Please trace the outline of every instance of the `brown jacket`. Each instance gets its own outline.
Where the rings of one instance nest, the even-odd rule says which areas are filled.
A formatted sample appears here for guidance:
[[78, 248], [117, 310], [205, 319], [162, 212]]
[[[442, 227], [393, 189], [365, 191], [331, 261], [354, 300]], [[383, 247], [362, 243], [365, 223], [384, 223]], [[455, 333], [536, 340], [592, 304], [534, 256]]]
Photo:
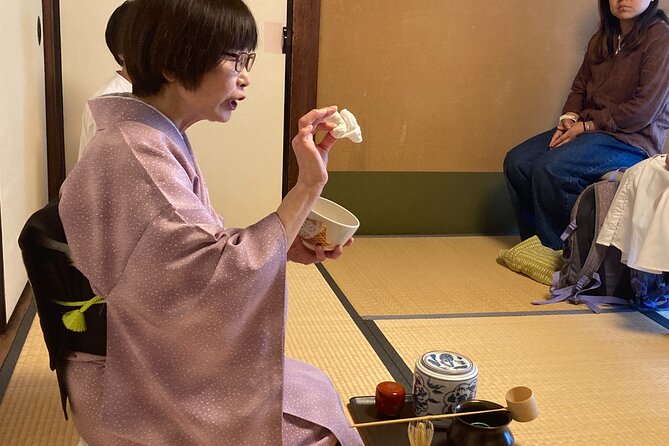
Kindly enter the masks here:
[[664, 21], [658, 20], [648, 28], [646, 36], [637, 48], [627, 51], [624, 46], [619, 53], [599, 63], [595, 63], [591, 40], [582, 65], [576, 76], [570, 92], [562, 112], [577, 112], [583, 120], [592, 120], [599, 129], [626, 143], [642, 149], [651, 156], [662, 151], [669, 126], [669, 26]]

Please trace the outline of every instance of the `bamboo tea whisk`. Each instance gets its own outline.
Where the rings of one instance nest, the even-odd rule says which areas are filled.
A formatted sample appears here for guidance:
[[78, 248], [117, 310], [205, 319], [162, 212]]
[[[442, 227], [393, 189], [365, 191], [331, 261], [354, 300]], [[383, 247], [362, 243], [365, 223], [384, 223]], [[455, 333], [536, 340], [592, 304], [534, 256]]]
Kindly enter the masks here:
[[434, 433], [434, 427], [431, 421], [423, 420], [425, 421], [411, 421], [408, 426], [408, 435], [410, 446], [429, 446], [431, 445]]

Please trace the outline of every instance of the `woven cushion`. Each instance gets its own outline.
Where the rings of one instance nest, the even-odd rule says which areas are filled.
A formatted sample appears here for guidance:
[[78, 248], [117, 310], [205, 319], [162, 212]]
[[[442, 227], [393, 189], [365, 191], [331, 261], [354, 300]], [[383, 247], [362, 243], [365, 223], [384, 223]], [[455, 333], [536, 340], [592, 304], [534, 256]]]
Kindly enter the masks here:
[[549, 248], [542, 245], [538, 237], [536, 235], [521, 242], [508, 250], [501, 250], [498, 259], [502, 260], [511, 270], [522, 273], [539, 282], [544, 284], [551, 285], [553, 281], [553, 273], [561, 268], [563, 262], [562, 251], [557, 251]]

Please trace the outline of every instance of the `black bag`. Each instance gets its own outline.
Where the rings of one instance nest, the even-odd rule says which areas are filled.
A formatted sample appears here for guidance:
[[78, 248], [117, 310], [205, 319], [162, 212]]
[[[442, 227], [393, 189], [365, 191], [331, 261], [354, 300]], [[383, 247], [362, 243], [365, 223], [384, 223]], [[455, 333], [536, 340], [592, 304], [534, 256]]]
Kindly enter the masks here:
[[550, 291], [552, 299], [546, 301], [532, 302], [536, 304], [545, 304], [566, 301], [575, 304], [583, 303], [596, 313], [602, 312], [598, 305], [625, 306], [644, 306], [652, 308], [663, 308], [667, 303], [666, 295], [669, 291], [666, 278], [661, 274], [652, 274], [631, 269], [621, 262], [621, 251], [614, 246], [599, 245], [595, 242], [614, 198], [619, 183], [615, 181], [603, 180], [588, 186], [579, 196], [572, 210], [570, 223], [561, 238], [568, 243], [563, 255], [564, 259], [563, 269], [555, 273], [553, 286]]
[[600, 312], [598, 304], [617, 305], [630, 305], [634, 294], [630, 284], [630, 272], [628, 267], [621, 262], [621, 252], [614, 246], [609, 247], [596, 244], [595, 241], [615, 195], [618, 183], [614, 181], [599, 181], [587, 187], [578, 197], [571, 213], [571, 222], [561, 237], [568, 243], [563, 255], [564, 259], [563, 269], [556, 273], [551, 291], [552, 299], [533, 303], [544, 304], [566, 301], [576, 304], [584, 303], [595, 312]]

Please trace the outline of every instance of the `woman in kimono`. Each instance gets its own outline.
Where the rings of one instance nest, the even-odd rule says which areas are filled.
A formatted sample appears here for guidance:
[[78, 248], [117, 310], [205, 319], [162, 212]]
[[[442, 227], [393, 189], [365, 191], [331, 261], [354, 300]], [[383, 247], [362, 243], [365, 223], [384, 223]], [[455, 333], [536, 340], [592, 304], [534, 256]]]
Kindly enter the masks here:
[[133, 94], [104, 96], [88, 102], [97, 126], [97, 134], [61, 188], [59, 211], [75, 265], [87, 276], [94, 291], [107, 301], [107, 344], [106, 357], [71, 351], [66, 361], [65, 380], [75, 425], [89, 446], [138, 445], [362, 445], [358, 432], [349, 428], [338, 395], [322, 370], [284, 357], [287, 259], [308, 264], [341, 255], [342, 247], [328, 253], [307, 251], [297, 239], [298, 230], [327, 180], [326, 157], [335, 140], [328, 132], [317, 145], [314, 133], [333, 129], [324, 121], [337, 107], [312, 110], [299, 120], [299, 132], [291, 142], [300, 168], [296, 185], [285, 197], [276, 211], [245, 229], [227, 228], [211, 206], [208, 191], [184, 130], [200, 120], [227, 122], [246, 96], [258, 33], [252, 14], [242, 0], [136, 0], [131, 3], [123, 44], [126, 67], [133, 82]]

